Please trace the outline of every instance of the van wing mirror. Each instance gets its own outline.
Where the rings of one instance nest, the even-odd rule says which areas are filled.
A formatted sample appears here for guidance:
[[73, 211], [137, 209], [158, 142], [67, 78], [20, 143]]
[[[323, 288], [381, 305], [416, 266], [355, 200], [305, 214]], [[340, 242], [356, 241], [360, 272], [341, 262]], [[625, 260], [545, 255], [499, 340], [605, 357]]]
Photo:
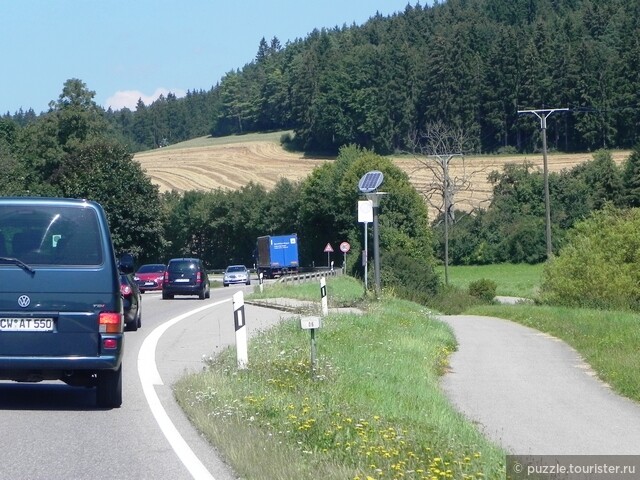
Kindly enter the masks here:
[[133, 273], [134, 269], [134, 258], [132, 254], [128, 253], [125, 253], [120, 256], [119, 263], [119, 269], [121, 273], [128, 274]]

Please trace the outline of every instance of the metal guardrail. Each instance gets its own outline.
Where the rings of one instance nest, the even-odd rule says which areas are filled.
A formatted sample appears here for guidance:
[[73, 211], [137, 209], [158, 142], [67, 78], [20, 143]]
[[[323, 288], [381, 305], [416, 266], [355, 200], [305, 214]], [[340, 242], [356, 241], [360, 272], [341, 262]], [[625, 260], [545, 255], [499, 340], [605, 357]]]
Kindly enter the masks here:
[[305, 273], [290, 274], [281, 276], [277, 281], [277, 283], [293, 283], [298, 284], [317, 279], [324, 277], [335, 276], [342, 274], [342, 270], [339, 269], [335, 270], [324, 270]]

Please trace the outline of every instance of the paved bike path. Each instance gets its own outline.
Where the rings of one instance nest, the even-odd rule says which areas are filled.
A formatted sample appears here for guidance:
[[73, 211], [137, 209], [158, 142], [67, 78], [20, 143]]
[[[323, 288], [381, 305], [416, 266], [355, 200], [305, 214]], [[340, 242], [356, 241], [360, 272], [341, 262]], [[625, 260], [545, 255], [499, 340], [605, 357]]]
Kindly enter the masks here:
[[520, 455], [640, 455], [640, 404], [615, 394], [607, 385], [597, 379], [589, 367], [571, 347], [556, 338], [508, 320], [478, 316], [439, 316], [452, 327], [458, 342], [458, 350], [450, 358], [450, 371], [442, 378], [442, 387], [456, 408], [476, 424], [483, 433], [510, 453]]

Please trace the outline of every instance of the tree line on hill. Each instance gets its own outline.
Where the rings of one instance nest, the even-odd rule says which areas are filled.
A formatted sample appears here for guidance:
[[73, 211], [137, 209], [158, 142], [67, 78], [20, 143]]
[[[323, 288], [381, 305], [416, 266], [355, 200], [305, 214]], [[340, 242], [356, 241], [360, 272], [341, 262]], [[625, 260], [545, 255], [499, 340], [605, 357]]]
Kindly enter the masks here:
[[[362, 276], [363, 226], [357, 222], [358, 180], [369, 170], [383, 171], [385, 196], [380, 209], [380, 241], [383, 287], [391, 287], [398, 295], [425, 303], [443, 287], [433, 268], [442, 257], [442, 218], [436, 218], [430, 227], [425, 200], [409, 181], [408, 176], [387, 158], [355, 145], [342, 147], [336, 160], [322, 165], [300, 182], [280, 180], [272, 191], [251, 183], [236, 191], [220, 190], [159, 193], [134, 158], [124, 141], [92, 99], [95, 94], [79, 79], [69, 79], [48, 113], [23, 126], [7, 119], [0, 119], [0, 164], [4, 165], [0, 182], [0, 195], [62, 196], [96, 200], [105, 207], [116, 251], [134, 253], [139, 263], [162, 262], [174, 256], [194, 255], [203, 258], [211, 268], [221, 268], [230, 263], [253, 264], [256, 237], [267, 234], [298, 233], [302, 266], [326, 265], [325, 245], [348, 241], [352, 247], [345, 267], [348, 273]], [[625, 273], [625, 280], [635, 279], [633, 264], [638, 260], [637, 211], [640, 204], [640, 146], [618, 167], [607, 149], [596, 152], [593, 159], [570, 170], [549, 175], [555, 250], [559, 258], [550, 263], [544, 293], [550, 301], [590, 299], [597, 306], [613, 304], [640, 309], [640, 298], [635, 298], [636, 289], [625, 289], [623, 297], [610, 289], [599, 289], [602, 298], [595, 299], [587, 292], [594, 284], [575, 284], [582, 277], [557, 279], [571, 270], [565, 258], [579, 264], [592, 257], [597, 260], [598, 271], [589, 270], [589, 278], [620, 285], [609, 278], [611, 273]], [[450, 233], [450, 258], [454, 264], [541, 262], [545, 260], [543, 173], [526, 163], [508, 166], [501, 172], [492, 172], [493, 200], [487, 209], [469, 213], [457, 212]], [[601, 227], [609, 240], [604, 250], [596, 235]], [[594, 246], [589, 251], [582, 248], [587, 243]], [[592, 235], [585, 242], [585, 231]]]
[[[183, 99], [170, 94], [146, 106], [141, 100], [134, 110], [106, 111], [107, 119], [135, 150], [154, 148], [209, 134], [216, 136], [262, 131], [293, 130], [295, 147], [305, 150], [337, 153], [342, 145], [354, 144], [381, 154], [408, 150], [407, 138], [429, 122], [440, 121], [469, 133], [475, 153], [509, 151], [528, 152], [540, 149], [539, 121], [530, 115], [518, 115], [518, 109], [569, 108], [571, 112], [550, 116], [548, 126], [549, 148], [565, 151], [593, 151], [604, 148], [631, 148], [639, 141], [640, 107], [640, 79], [637, 74], [640, 57], [640, 3], [621, 0], [449, 0], [429, 6], [408, 5], [404, 11], [387, 17], [377, 14], [364, 24], [313, 30], [307, 37], [282, 44], [277, 38], [260, 41], [255, 59], [226, 75], [209, 90], [192, 90]], [[21, 112], [7, 116], [22, 125], [34, 120], [34, 111]]]
[[[49, 112], [24, 126], [7, 119], [0, 119], [0, 157], [5, 171], [0, 181], [0, 195], [25, 194], [75, 196], [98, 199], [105, 204], [114, 224], [114, 242], [119, 249], [133, 251], [142, 260], [158, 260], [173, 255], [195, 253], [204, 257], [211, 266], [221, 267], [230, 262], [252, 264], [255, 238], [260, 235], [296, 232], [303, 238], [302, 261], [309, 265], [325, 263], [324, 245], [349, 241], [354, 246], [363, 244], [354, 230], [358, 178], [350, 176], [348, 185], [344, 183], [345, 158], [363, 157], [370, 162], [369, 167], [359, 167], [358, 173], [365, 173], [381, 161], [376, 153], [356, 146], [344, 147], [335, 163], [318, 170], [302, 182], [280, 181], [272, 191], [251, 183], [238, 191], [187, 192], [181, 195], [173, 191], [162, 195], [133, 159], [122, 138], [93, 100], [94, 93], [79, 79], [69, 79]], [[471, 212], [457, 211], [449, 236], [449, 259], [451, 264], [536, 263], [545, 261], [543, 174], [527, 163], [507, 165], [503, 171], [487, 174], [494, 192], [489, 207]], [[590, 160], [570, 170], [549, 174], [554, 249], [556, 253], [562, 247], [566, 233], [572, 226], [609, 202], [620, 208], [640, 207], [640, 146], [619, 167], [615, 164], [608, 150], [598, 150]], [[433, 230], [433, 257], [444, 259], [443, 216], [423, 221], [425, 230]], [[383, 202], [381, 220], [409, 215], [397, 212], [391, 196]], [[424, 255], [424, 244], [417, 251]], [[422, 238], [416, 229], [415, 238]], [[326, 173], [330, 168], [336, 175]]]

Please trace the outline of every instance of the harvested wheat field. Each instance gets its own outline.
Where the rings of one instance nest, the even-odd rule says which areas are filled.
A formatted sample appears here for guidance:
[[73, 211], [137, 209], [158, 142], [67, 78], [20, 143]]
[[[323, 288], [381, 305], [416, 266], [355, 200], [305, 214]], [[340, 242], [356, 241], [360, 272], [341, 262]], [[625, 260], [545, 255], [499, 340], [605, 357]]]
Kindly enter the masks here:
[[[188, 190], [237, 189], [251, 182], [261, 184], [269, 191], [279, 179], [285, 178], [293, 181], [303, 179], [316, 167], [332, 160], [325, 158], [311, 158], [284, 150], [279, 143], [280, 133], [274, 134], [257, 134], [214, 139], [205, 137], [176, 145], [136, 154], [134, 158], [162, 192], [174, 190], [181, 192]], [[457, 192], [455, 198], [456, 208], [467, 210], [488, 204], [492, 191], [486, 177], [494, 170], [501, 171], [505, 164], [529, 162], [542, 169], [543, 159], [541, 154], [532, 155], [467, 157], [463, 160], [456, 157], [450, 161], [449, 173], [452, 178], [468, 178], [470, 183], [469, 189]], [[425, 192], [428, 185], [436, 181], [431, 171], [414, 157], [394, 157], [394, 163], [406, 172], [418, 191]], [[559, 172], [592, 159], [592, 154], [548, 154], [549, 172]], [[630, 155], [630, 151], [612, 152], [614, 160], [619, 164]], [[434, 218], [435, 211], [431, 207], [430, 218]]]

